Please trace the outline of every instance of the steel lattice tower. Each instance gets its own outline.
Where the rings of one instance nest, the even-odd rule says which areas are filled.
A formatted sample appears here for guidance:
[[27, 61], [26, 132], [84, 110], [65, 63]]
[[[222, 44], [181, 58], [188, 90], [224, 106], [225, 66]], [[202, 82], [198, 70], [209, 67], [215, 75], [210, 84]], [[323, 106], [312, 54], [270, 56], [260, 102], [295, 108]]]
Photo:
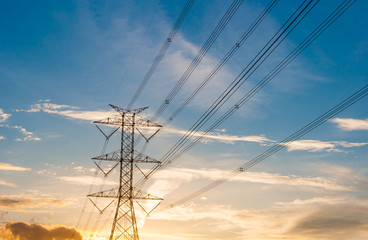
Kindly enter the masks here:
[[[93, 123], [112, 125], [117, 127], [113, 133], [120, 129], [121, 131], [121, 143], [120, 150], [92, 158], [92, 160], [102, 160], [116, 162], [113, 168], [106, 173], [96, 161], [95, 162], [98, 167], [106, 176], [115, 168], [119, 168], [119, 187], [94, 193], [87, 195], [90, 199], [94, 197], [103, 198], [110, 198], [117, 202], [116, 208], [109, 240], [123, 239], [126, 240], [139, 240], [134, 205], [134, 201], [145, 200], [162, 200], [162, 199], [146, 193], [134, 187], [133, 176], [136, 167], [143, 173], [138, 167], [136, 163], [149, 163], [157, 165], [161, 165], [159, 161], [139, 153], [134, 150], [134, 143], [135, 129], [139, 132], [138, 127], [148, 128], [149, 127], [162, 127], [157, 124], [144, 119], [138, 115], [142, 111], [148, 107], [131, 110], [126, 110], [110, 104], [110, 106], [116, 110], [118, 114], [111, 118], [107, 118]], [[107, 139], [112, 135], [108, 136], [103, 133]], [[110, 204], [106, 208], [99, 211], [103, 212]], [[138, 203], [141, 208], [142, 206]]]

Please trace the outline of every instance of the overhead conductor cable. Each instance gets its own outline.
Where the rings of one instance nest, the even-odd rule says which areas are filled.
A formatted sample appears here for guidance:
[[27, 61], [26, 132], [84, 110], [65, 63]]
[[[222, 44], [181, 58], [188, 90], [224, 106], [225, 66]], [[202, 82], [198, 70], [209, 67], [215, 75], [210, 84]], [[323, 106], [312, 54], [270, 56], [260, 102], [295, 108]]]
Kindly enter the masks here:
[[[314, 120], [286, 138], [273, 146], [261, 154], [222, 177], [208, 185], [189, 195], [162, 209], [169, 209], [194, 198], [216, 187], [264, 160], [285, 147], [303, 136], [346, 109], [368, 95], [368, 85], [365, 86], [326, 112], [315, 119]], [[301, 45], [303, 46], [301, 51], [297, 53], [293, 59], [321, 34], [347, 10], [357, 1], [355, 0], [346, 0], [327, 17], [308, 37]], [[247, 98], [242, 98], [242, 100]]]
[[128, 105], [127, 104], [127, 109], [131, 109], [134, 104], [141, 93], [154, 72], [161, 61], [171, 43], [182, 24], [192, 6], [195, 1], [196, 0], [188, 0], [180, 15], [162, 46], [154, 61], [143, 79]]
[[319, 1], [315, 1], [312, 5], [313, 0], [308, 1], [304, 1], [289, 19], [285, 23], [273, 37], [253, 59], [247, 66], [238, 76], [206, 111], [178, 142], [163, 156], [162, 161], [165, 162], [169, 162], [170, 160], [191, 137], [214, 115], [217, 111], [239, 88], [254, 72], [270, 55], [295, 28], [297, 26]]
[[[246, 67], [231, 84], [220, 96], [212, 105], [201, 117], [188, 131], [161, 159], [162, 165], [153, 169], [148, 173], [146, 178], [139, 181], [137, 185], [142, 184], [153, 174], [159, 169], [166, 165], [172, 163], [173, 157], [195, 133], [201, 125], [208, 117], [212, 117], [217, 110], [216, 108], [225, 100], [228, 100], [226, 98], [237, 85], [241, 86], [242, 83], [246, 80], [245, 76], [253, 69], [254, 69], [252, 73], [255, 71], [254, 67], [258, 68], [265, 60], [290, 33], [311, 10], [318, 2], [317, 0], [312, 6], [313, 0], [309, 1], [305, 0], [268, 42]], [[260, 63], [257, 67], [256, 63]]]
[[231, 108], [224, 114], [215, 122], [203, 133], [198, 137], [188, 146], [183, 150], [171, 159], [176, 159], [178, 158], [202, 140], [205, 136], [211, 132], [223, 122], [228, 119], [231, 115], [247, 102], [260, 90], [266, 85], [281, 71], [291, 62], [303, 51], [319, 36], [349, 8], [356, 0], [346, 0], [327, 17], [307, 38], [301, 43], [279, 64], [264, 78], [252, 89], [244, 96]]
[[[227, 10], [226, 12], [211, 34], [186, 70], [181, 77], [177, 82], [168, 95], [164, 100], [154, 115], [151, 119], [151, 121], [156, 121], [161, 115], [183, 86], [189, 78], [198, 65], [217, 39], [226, 26], [240, 6], [244, 0], [234, 0]], [[143, 137], [139, 137], [141, 138], [137, 138], [135, 144], [137, 145]], [[144, 131], [142, 135], [146, 134], [148, 131]]]

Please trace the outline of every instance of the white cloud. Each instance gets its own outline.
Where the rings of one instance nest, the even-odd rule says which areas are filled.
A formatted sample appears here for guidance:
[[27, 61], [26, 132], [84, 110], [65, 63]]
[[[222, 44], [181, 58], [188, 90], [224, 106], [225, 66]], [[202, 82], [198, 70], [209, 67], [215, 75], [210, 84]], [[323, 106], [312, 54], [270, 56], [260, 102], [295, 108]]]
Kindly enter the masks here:
[[59, 179], [65, 182], [73, 184], [82, 185], [87, 185], [87, 186], [91, 185], [92, 182], [101, 182], [103, 181], [105, 185], [116, 185], [116, 187], [118, 183], [113, 181], [106, 180], [104, 179], [91, 176], [61, 176], [63, 177], [59, 177]]
[[[170, 50], [166, 53], [166, 57], [162, 60], [161, 69], [155, 72], [156, 78], [161, 80], [155, 81], [156, 88], [147, 89], [146, 91], [150, 91], [148, 96], [144, 96], [151, 99], [151, 100], [163, 102], [162, 95], [168, 96], [169, 92], [183, 75], [194, 58], [200, 49], [200, 47], [187, 40], [184, 36], [178, 35], [175, 40], [175, 44], [173, 44]], [[223, 90], [228, 86], [227, 82], [234, 79], [237, 76], [225, 65], [208, 83], [196, 97], [191, 101], [191, 107], [202, 109], [207, 108]], [[207, 53], [187, 80], [173, 100], [174, 101], [179, 103], [188, 97], [209, 74], [218, 63], [220, 59], [210, 53]], [[237, 98], [241, 96], [238, 90], [233, 97]]]
[[92, 121], [102, 119], [116, 115], [116, 112], [112, 111], [84, 111], [76, 110], [80, 108], [78, 107], [67, 105], [54, 104], [49, 102], [44, 102], [43, 100], [43, 102], [31, 105], [30, 109], [26, 110], [23, 110], [19, 109], [15, 111], [30, 112], [46, 112], [46, 113], [58, 115], [73, 119]]
[[343, 151], [337, 147], [341, 147], [347, 148], [354, 147], [359, 147], [363, 146], [368, 145], [368, 143], [351, 143], [344, 141], [335, 141], [325, 142], [317, 140], [298, 140], [300, 141], [295, 141], [288, 144], [284, 144], [282, 145], [286, 145], [288, 151], [295, 151], [299, 150], [300, 151], [302, 150], [312, 152], [319, 152], [323, 151], [332, 152], [341, 152]]
[[[253, 215], [255, 212], [247, 210], [242, 210], [231, 208], [230, 206], [218, 205], [212, 205], [207, 208], [200, 205], [194, 204], [186, 204], [188, 205], [179, 206], [166, 211], [157, 213], [152, 216], [152, 219], [168, 220], [185, 221], [196, 221], [206, 219], [210, 219], [217, 222], [218, 221], [224, 223], [221, 229], [226, 229], [240, 227], [245, 227], [241, 225], [244, 223], [241, 219], [245, 216]], [[229, 226], [234, 225], [231, 227]]]
[[[207, 179], [212, 181], [217, 180], [230, 173], [230, 171], [228, 171], [217, 169], [200, 169], [202, 170], [183, 168], [170, 168], [172, 169], [161, 170], [160, 173], [153, 176], [154, 181], [147, 192], [163, 197], [178, 188], [181, 184], [195, 180], [202, 179]], [[264, 172], [245, 172], [230, 179], [228, 181], [237, 182], [241, 182], [258, 183], [276, 185], [282, 185], [304, 187], [312, 187], [335, 191], [348, 191], [354, 189], [351, 187], [338, 184], [335, 180], [329, 178], [317, 177], [313, 177], [285, 176], [277, 174], [273, 174]]]
[[[16, 129], [22, 134], [26, 137], [14, 139], [16, 140], [14, 141], [40, 141], [41, 139], [41, 138], [33, 136], [33, 132], [31, 132], [27, 131], [24, 127], [20, 126], [12, 126], [8, 124], [2, 124], [0, 126], [10, 128]], [[6, 114], [0, 107], [0, 123], [5, 123], [7, 120], [11, 115], [12, 114]], [[6, 138], [0, 135], [0, 140], [2, 140]]]
[[14, 184], [0, 179], [0, 185], [10, 187], [16, 187], [16, 185]]
[[[42, 102], [44, 103], [33, 104], [29, 110], [18, 110], [16, 111], [33, 112], [38, 112], [42, 111], [47, 113], [59, 115], [69, 118], [74, 119], [93, 121], [115, 116], [117, 114], [113, 111], [85, 111], [75, 110], [79, 108], [67, 105], [52, 104], [48, 102]], [[243, 136], [224, 134], [226, 131], [224, 128], [213, 133], [207, 134], [205, 138], [201, 141], [206, 143], [213, 141], [218, 141], [226, 143], [234, 143], [239, 141], [254, 142], [260, 143], [271, 142], [275, 142], [269, 139], [262, 135], [259, 136], [255, 135], [247, 136]], [[172, 128], [165, 128], [164, 133], [169, 134], [182, 135], [187, 132], [184, 130]], [[198, 132], [194, 134], [194, 138], [195, 137], [201, 136], [204, 132]]]
[[262, 172], [247, 172], [237, 176], [230, 180], [231, 181], [251, 182], [258, 183], [270, 184], [275, 185], [284, 185], [306, 187], [312, 187], [323, 188], [329, 190], [346, 191], [353, 189], [350, 187], [337, 184], [334, 180], [326, 178], [320, 177], [302, 177], [291, 175], [293, 176], [284, 176], [277, 174], [273, 174]]
[[26, 112], [38, 112], [48, 110], [52, 110], [69, 109], [78, 109], [78, 107], [76, 107], [68, 105], [63, 105], [48, 103], [51, 101], [47, 100], [40, 100], [41, 103], [31, 105], [30, 109], [28, 110], [16, 110], [18, 113], [19, 111]]
[[14, 140], [18, 142], [23, 141], [39, 141], [42, 139], [38, 137], [29, 136], [25, 136], [27, 137], [19, 138], [17, 138]]
[[21, 126], [15, 126], [12, 128], [18, 129], [22, 134], [27, 135], [32, 135], [33, 133], [34, 132], [30, 132], [26, 130], [26, 129]]
[[83, 120], [93, 121], [103, 119], [109, 117], [111, 117], [115, 115], [115, 113], [110, 111], [84, 111], [66, 110], [62, 111], [45, 109], [44, 111], [51, 114], [55, 114], [67, 117], [68, 118]]
[[368, 186], [367, 169], [362, 168], [358, 169], [353, 169], [342, 166], [323, 163], [312, 163], [314, 164], [309, 164], [314, 170], [315, 171], [335, 178], [347, 183], [354, 184], [355, 188], [358, 190], [362, 191], [366, 191], [366, 190]]
[[[315, 202], [315, 205], [303, 204], [289, 204], [281, 205], [277, 204], [269, 208], [256, 210], [234, 208], [230, 206], [214, 204], [188, 204], [179, 206], [163, 211], [155, 211], [150, 218], [153, 220], [163, 220], [169, 222], [180, 222], [181, 228], [175, 228], [170, 234], [179, 235], [176, 233], [183, 233], [188, 228], [197, 233], [207, 235], [208, 228], [216, 239], [283, 239], [287, 240], [298, 239], [302, 240], [313, 239], [365, 239], [367, 231], [366, 227], [368, 222], [367, 215], [362, 213], [367, 211], [367, 202], [357, 200], [346, 203], [342, 203], [337, 199], [332, 198], [330, 203], [325, 200], [331, 197], [307, 199], [306, 201]], [[189, 239], [184, 236], [182, 239]], [[299, 231], [294, 231], [297, 227]]]
[[338, 124], [338, 128], [339, 128], [346, 131], [361, 130], [368, 130], [368, 119], [361, 119], [343, 118], [335, 118], [330, 120], [332, 122]]
[[18, 138], [14, 140], [18, 142], [21, 141], [39, 141], [42, 139], [38, 137], [34, 137], [33, 135], [33, 132], [31, 132], [27, 131], [24, 127], [20, 126], [13, 126], [12, 128], [16, 129], [21, 133], [26, 136], [22, 138]]
[[300, 200], [302, 199], [296, 199], [291, 202], [276, 202], [277, 205], [288, 205], [286, 206], [295, 205], [301, 205], [320, 204], [334, 204], [343, 203], [347, 201], [348, 200], [344, 197], [339, 197], [328, 196], [324, 197], [316, 197], [308, 199]]
[[3, 111], [4, 110], [0, 108], [0, 123], [3, 123], [7, 121], [7, 120], [11, 115], [12, 114], [7, 114]]
[[[217, 141], [225, 143], [229, 143], [232, 144], [236, 142], [254, 142], [259, 143], [272, 142], [276, 142], [274, 141], [269, 139], [262, 135], [258, 136], [257, 135], [245, 136], [234, 135], [219, 133], [222, 132], [226, 132], [223, 130], [207, 134], [201, 141], [205, 143], [207, 143], [213, 141]], [[187, 133], [187, 131], [179, 129], [171, 128], [166, 128], [165, 131], [166, 133], [178, 135], [183, 135]], [[204, 132], [197, 132], [193, 134], [194, 137], [198, 137], [204, 134]]]
[[32, 170], [30, 168], [26, 168], [12, 165], [7, 163], [0, 163], [0, 171], [28, 171]]

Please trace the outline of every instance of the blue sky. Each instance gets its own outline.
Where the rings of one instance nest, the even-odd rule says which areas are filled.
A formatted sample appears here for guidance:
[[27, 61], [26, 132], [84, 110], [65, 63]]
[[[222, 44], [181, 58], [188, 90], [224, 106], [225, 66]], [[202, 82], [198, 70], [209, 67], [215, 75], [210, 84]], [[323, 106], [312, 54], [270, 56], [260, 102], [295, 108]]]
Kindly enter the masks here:
[[[186, 1], [49, 1], [1, 2], [0, 19], [0, 213], [2, 230], [8, 222], [36, 223], [46, 226], [63, 225], [76, 228], [83, 233], [93, 232], [93, 223], [87, 224], [86, 217], [94, 206], [87, 204], [86, 213], [76, 227], [77, 221], [94, 174], [94, 165], [90, 158], [100, 154], [104, 139], [91, 122], [113, 113], [108, 107], [109, 103], [123, 107], [127, 105], [153, 61], [171, 29]], [[365, 213], [368, 207], [368, 153], [368, 102], [366, 97], [310, 133], [253, 168], [205, 194], [167, 211], [157, 211], [146, 219], [138, 210], [141, 239], [308, 239], [366, 239], [368, 220]], [[358, 1], [296, 59], [248, 102], [199, 144], [171, 165], [156, 174], [144, 189], [165, 199], [163, 206], [169, 204], [206, 185], [248, 161], [291, 134], [367, 84], [368, 36], [365, 13], [368, 8], [367, 1]], [[134, 107], [150, 106], [142, 115], [151, 118], [209, 36], [232, 1], [203, 1], [196, 1], [161, 62]], [[303, 1], [281, 0], [251, 36], [197, 97], [147, 148], [147, 154], [157, 159], [162, 157], [241, 71]], [[157, 122], [163, 123], [197, 86], [235, 43], [269, 1], [249, 1], [244, 2], [183, 87]], [[219, 116], [245, 94], [306, 37], [342, 1], [322, 0], [215, 116]], [[107, 152], [118, 149], [118, 138], [111, 140]], [[100, 235], [109, 230], [109, 224], [100, 224], [97, 231]], [[106, 181], [106, 186], [113, 186], [116, 182], [113, 176]], [[101, 173], [95, 181], [97, 190]], [[97, 214], [93, 214], [92, 222], [96, 222]], [[95, 236], [84, 239], [101, 239]]]

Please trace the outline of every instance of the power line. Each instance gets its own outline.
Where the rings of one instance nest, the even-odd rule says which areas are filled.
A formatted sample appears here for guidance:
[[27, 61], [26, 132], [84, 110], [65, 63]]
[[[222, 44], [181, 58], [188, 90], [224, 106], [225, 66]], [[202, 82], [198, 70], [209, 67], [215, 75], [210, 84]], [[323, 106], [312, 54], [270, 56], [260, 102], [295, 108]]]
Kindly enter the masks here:
[[155, 114], [150, 121], [156, 121], [177, 94], [188, 79], [201, 61], [221, 33], [233, 16], [240, 6], [244, 0], [234, 0], [218, 24], [195, 57], [184, 73], [175, 85], [158, 109]]
[[[166, 165], [171, 163], [175, 159], [174, 156], [198, 130], [224, 103], [228, 100], [228, 96], [234, 93], [233, 89], [237, 90], [236, 86], [240, 87], [244, 82], [246, 80], [249, 78], [248, 73], [252, 74], [267, 58], [291, 32], [304, 18], [313, 8], [318, 2], [317, 0], [314, 5], [310, 6], [313, 0], [307, 1], [305, 0], [294, 12], [268, 42], [262, 49], [244, 69], [238, 76], [228, 87], [206, 111], [178, 142], [161, 158], [162, 164], [161, 166], [151, 170], [147, 175], [147, 177], [138, 182], [137, 186], [144, 183], [147, 179], [159, 169]], [[257, 65], [255, 64], [260, 63]]]
[[188, 0], [181, 13], [174, 25], [168, 36], [164, 42], [160, 50], [155, 59], [142, 81], [132, 98], [128, 105], [127, 104], [127, 109], [131, 109], [134, 104], [141, 93], [154, 72], [161, 61], [171, 43], [182, 24], [192, 6], [195, 1], [196, 0]]
[[281, 71], [291, 62], [303, 51], [318, 37], [348, 9], [356, 0], [352, 1], [353, 0], [347, 1], [347, 0], [342, 3], [305, 39], [286, 57], [268, 74], [253, 88], [244, 96], [231, 108], [226, 112], [203, 133], [189, 145], [183, 150], [177, 154], [172, 158], [171, 162], [181, 156], [187, 151], [193, 147], [204, 138], [207, 134], [211, 132], [217, 127], [231, 116], [235, 112], [242, 106], [247, 102], [259, 91], [266, 85]]
[[[163, 125], [163, 127], [167, 126], [170, 122], [174, 120], [189, 103], [194, 100], [194, 99], [201, 91], [213, 78], [227, 62], [236, 52], [243, 44], [255, 30], [264, 19], [280, 0], [271, 0], [263, 10], [252, 23], [239, 39], [231, 48], [227, 53], [221, 60], [217, 65], [207, 76], [202, 82], [194, 91], [180, 106], [166, 121]], [[151, 141], [153, 137], [157, 136], [159, 132], [156, 132], [150, 139]], [[147, 146], [148, 142], [146, 140], [143, 150]], [[158, 130], [161, 131], [162, 127]]]
[[208, 83], [218, 72], [227, 62], [251, 35], [260, 24], [280, 0], [271, 0], [268, 4], [243, 34], [240, 38], [232, 47], [217, 65], [195, 90], [181, 105], [166, 121], [163, 126], [167, 125], [172, 121], [200, 92]]
[[252, 60], [246, 67], [238, 76], [216, 100], [187, 132], [163, 157], [162, 160], [164, 162], [169, 162], [176, 152], [178, 152], [187, 141], [215, 114], [218, 110], [235, 92], [254, 72], [270, 55], [281, 43], [291, 32], [304, 18], [313, 8], [319, 1], [318, 0], [312, 5], [313, 0], [308, 1], [304, 1], [299, 7], [293, 14], [278, 31], [263, 48]]
[[[202, 47], [186, 70], [177, 82], [151, 119], [151, 121], [156, 121], [161, 115], [173, 99], [177, 94], [196, 68], [221, 33], [233, 16], [240, 6], [244, 0], [234, 0], [225, 13]], [[142, 138], [141, 137], [136, 140], [137, 145]], [[147, 133], [146, 130], [143, 135]], [[145, 144], [144, 148], [147, 146]]]
[[121, 83], [124, 82], [125, 79], [138, 53], [148, 33], [151, 28], [153, 22], [158, 12], [161, 0], [160, 0], [157, 2], [157, 6], [155, 11], [147, 26], [147, 27], [141, 40], [133, 55], [133, 56], [128, 64], [128, 65], [123, 75], [122, 80], [119, 85], [119, 86], [115, 88], [115, 91], [112, 97], [111, 102], [112, 102], [121, 86]]
[[285, 147], [303, 136], [319, 126], [355, 103], [368, 95], [368, 85], [365, 86], [338, 104], [303, 127], [275, 145], [259, 155], [248, 162], [240, 166], [231, 172], [222, 177], [208, 185], [185, 197], [163, 208], [165, 210], [169, 209], [194, 198], [218, 186], [232, 178], [237, 175], [257, 164], [279, 151]]

